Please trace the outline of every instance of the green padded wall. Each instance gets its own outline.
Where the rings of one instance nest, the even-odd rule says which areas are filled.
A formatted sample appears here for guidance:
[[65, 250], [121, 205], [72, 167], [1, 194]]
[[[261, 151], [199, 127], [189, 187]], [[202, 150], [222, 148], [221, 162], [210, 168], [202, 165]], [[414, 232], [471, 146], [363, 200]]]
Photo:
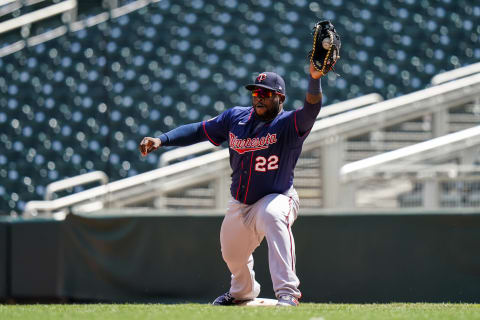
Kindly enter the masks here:
[[8, 289], [9, 289], [8, 278], [8, 260], [7, 256], [8, 250], [8, 229], [7, 231], [8, 226], [7, 219], [0, 219], [0, 301], [6, 300], [9, 294]]
[[[210, 301], [229, 288], [229, 273], [221, 258], [219, 236], [222, 216], [167, 216], [135, 214], [118, 216], [107, 215], [88, 218], [70, 215], [65, 221], [18, 221], [12, 224], [12, 294], [15, 299], [49, 297], [71, 301], [159, 302], [178, 301]], [[359, 303], [365, 302], [480, 302], [480, 258], [477, 252], [480, 245], [480, 214], [435, 214], [392, 214], [300, 215], [293, 227], [297, 248], [297, 272], [301, 281], [302, 301]], [[262, 285], [262, 297], [273, 297], [266, 255], [265, 241], [254, 254], [256, 277]]]

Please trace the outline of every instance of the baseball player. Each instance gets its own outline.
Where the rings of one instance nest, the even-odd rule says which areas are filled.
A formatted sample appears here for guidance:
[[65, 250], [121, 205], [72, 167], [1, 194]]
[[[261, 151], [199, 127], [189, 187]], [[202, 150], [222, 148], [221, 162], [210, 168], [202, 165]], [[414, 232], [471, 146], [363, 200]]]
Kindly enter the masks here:
[[183, 146], [207, 140], [217, 146], [227, 140], [229, 146], [230, 162], [232, 170], [231, 197], [226, 214], [221, 227], [220, 238], [222, 255], [231, 273], [231, 286], [229, 291], [215, 299], [213, 305], [237, 305], [256, 298], [260, 292], [260, 285], [256, 281], [254, 275], [252, 253], [260, 244], [263, 239], [267, 238], [269, 266], [275, 294], [278, 300], [278, 306], [297, 306], [301, 293], [298, 288], [299, 282], [295, 269], [295, 246], [291, 228], [296, 219], [299, 206], [299, 198], [293, 186], [294, 169], [304, 141], [309, 133], [321, 108], [322, 94], [320, 78], [324, 75], [310, 63], [310, 72], [308, 88], [303, 108], [293, 111], [285, 111], [283, 107], [286, 91], [284, 80], [277, 74], [272, 72], [263, 72], [258, 75], [254, 83], [246, 86], [252, 95], [252, 105], [248, 107], [234, 107], [207, 121], [184, 125], [163, 134], [158, 138], [144, 137], [138, 148], [144, 156], [162, 146]]

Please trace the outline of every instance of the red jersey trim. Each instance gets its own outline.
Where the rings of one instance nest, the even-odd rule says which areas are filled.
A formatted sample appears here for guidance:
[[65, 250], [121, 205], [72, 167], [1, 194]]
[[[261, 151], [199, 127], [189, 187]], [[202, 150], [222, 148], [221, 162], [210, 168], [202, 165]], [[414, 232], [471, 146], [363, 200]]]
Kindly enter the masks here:
[[254, 109], [252, 106], [252, 111], [250, 112], [249, 117], [247, 120], [247, 122], [250, 120], [252, 115], [254, 111]]
[[210, 142], [216, 146], [219, 146], [219, 144], [213, 141], [209, 136], [207, 132], [205, 124], [206, 124], [206, 121], [204, 121], [203, 124], [203, 129], [206, 136]]
[[252, 168], [253, 160], [253, 156], [254, 152], [251, 153], [251, 158], [250, 167], [249, 176], [246, 190], [245, 194], [244, 203], [246, 203], [249, 187], [250, 182], [251, 178]]
[[290, 252], [292, 261], [292, 265], [291, 266], [293, 271], [295, 272], [295, 262], [293, 248], [293, 238], [291, 228], [289, 221], [290, 215], [292, 211], [292, 200], [293, 199], [289, 198], [289, 212], [286, 219], [288, 232], [289, 232], [290, 242]]
[[307, 135], [308, 135], [311, 130], [311, 129], [307, 131], [302, 135], [300, 134], [298, 129], [296, 115], [298, 111], [297, 109], [294, 113], [294, 124], [297, 135], [302, 138]]
[[294, 116], [294, 123], [295, 129], [296, 131], [298, 136], [300, 136], [297, 125], [296, 116], [297, 111], [295, 111]]

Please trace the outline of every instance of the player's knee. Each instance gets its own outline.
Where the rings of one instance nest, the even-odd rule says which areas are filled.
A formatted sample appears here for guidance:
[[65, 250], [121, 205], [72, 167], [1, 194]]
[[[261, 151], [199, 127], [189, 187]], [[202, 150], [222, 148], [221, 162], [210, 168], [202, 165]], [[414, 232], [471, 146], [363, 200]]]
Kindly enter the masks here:
[[244, 259], [243, 257], [237, 255], [231, 254], [222, 254], [223, 259], [224, 261], [227, 265], [230, 271], [231, 271], [233, 275], [243, 268], [248, 264], [248, 259]]
[[269, 225], [277, 223], [282, 220], [285, 215], [279, 207], [271, 203], [270, 204], [266, 206], [262, 214], [263, 219], [266, 224]]
[[225, 262], [228, 263], [228, 262], [233, 260], [234, 259], [233, 254], [230, 253], [225, 251], [226, 250], [222, 250], [222, 257]]
[[269, 233], [274, 232], [283, 228], [287, 226], [288, 222], [288, 202], [284, 204], [278, 198], [273, 201], [269, 202], [263, 209], [260, 213], [260, 218], [257, 222], [257, 228], [261, 231], [268, 235]]
[[239, 255], [238, 252], [233, 251], [235, 250], [228, 250], [222, 249], [222, 257], [225, 262], [229, 265], [231, 264], [232, 265], [242, 264], [247, 261], [248, 261], [248, 257], [244, 257], [243, 255]]

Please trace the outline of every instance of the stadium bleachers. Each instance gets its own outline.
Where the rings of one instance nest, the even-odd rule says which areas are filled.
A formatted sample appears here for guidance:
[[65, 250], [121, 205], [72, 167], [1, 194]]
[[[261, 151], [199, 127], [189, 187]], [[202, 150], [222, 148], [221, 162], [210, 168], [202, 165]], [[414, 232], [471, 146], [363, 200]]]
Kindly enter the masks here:
[[[0, 213], [21, 212], [27, 201], [42, 198], [48, 183], [89, 171], [102, 170], [113, 180], [147, 171], [157, 167], [159, 152], [142, 159], [137, 152], [137, 143], [145, 135], [158, 135], [181, 124], [207, 119], [234, 105], [248, 105], [250, 98], [242, 85], [250, 82], [260, 70], [273, 70], [284, 76], [287, 83], [287, 110], [302, 106], [306, 83], [306, 55], [312, 44], [308, 32], [316, 20], [325, 18], [333, 21], [342, 37], [342, 57], [337, 66], [338, 77], [331, 72], [323, 82], [326, 105], [373, 92], [392, 98], [427, 87], [434, 74], [476, 62], [480, 59], [480, 27], [475, 23], [480, 17], [480, 6], [473, 1], [427, 0], [382, 1], [378, 0], [342, 1], [320, 1], [290, 0], [286, 2], [221, 0], [211, 2], [196, 0], [181, 2], [162, 0], [125, 15], [113, 18], [97, 25], [74, 32], [0, 58], [0, 68], [5, 71], [0, 76], [0, 147], [0, 176], [4, 182], [0, 188]], [[349, 144], [351, 161], [431, 138], [431, 119], [421, 118], [415, 121], [350, 139]], [[450, 113], [450, 132], [457, 131], [476, 124], [480, 118], [479, 106], [468, 104]], [[96, 7], [79, 18], [84, 18], [101, 11]]]

